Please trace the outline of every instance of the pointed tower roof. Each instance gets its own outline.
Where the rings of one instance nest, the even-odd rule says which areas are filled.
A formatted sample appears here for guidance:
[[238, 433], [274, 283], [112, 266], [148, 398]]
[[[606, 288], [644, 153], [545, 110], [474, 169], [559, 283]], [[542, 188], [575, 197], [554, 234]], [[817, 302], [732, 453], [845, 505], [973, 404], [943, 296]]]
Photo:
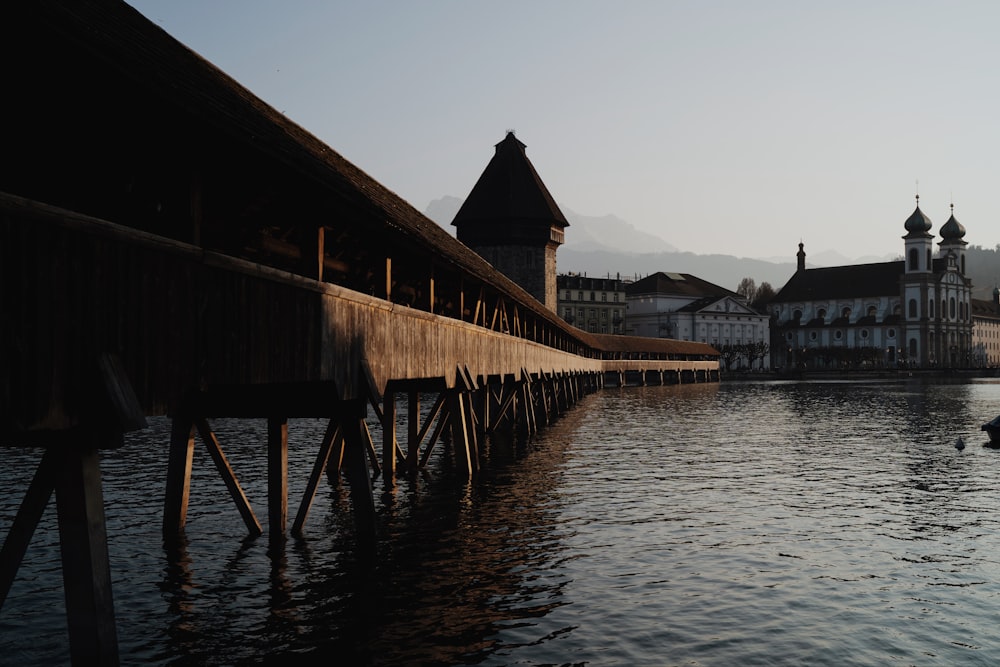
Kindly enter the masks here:
[[905, 238], [910, 238], [924, 236], [930, 236], [929, 232], [933, 225], [930, 219], [923, 213], [919, 207], [919, 195], [916, 195], [917, 206], [909, 218], [905, 221], [904, 226], [908, 233]]
[[467, 228], [500, 224], [507, 225], [514, 223], [520, 225], [527, 223], [548, 229], [553, 226], [564, 228], [569, 224], [524, 152], [526, 145], [517, 139], [512, 131], [508, 131], [504, 140], [495, 145], [495, 153], [452, 222], [458, 228]]
[[962, 224], [958, 222], [954, 215], [954, 206], [952, 203], [950, 217], [942, 227], [940, 233], [944, 243], [961, 241], [966, 234], [966, 230]]

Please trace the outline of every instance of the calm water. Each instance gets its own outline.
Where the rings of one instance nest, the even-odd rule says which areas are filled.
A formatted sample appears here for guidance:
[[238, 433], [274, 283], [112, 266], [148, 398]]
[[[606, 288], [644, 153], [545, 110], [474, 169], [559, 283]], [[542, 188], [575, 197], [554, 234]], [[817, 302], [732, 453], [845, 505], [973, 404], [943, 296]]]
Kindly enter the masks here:
[[[251, 540], [199, 440], [185, 549], [167, 554], [159, 536], [168, 426], [163, 419], [102, 460], [122, 664], [224, 665], [262, 662], [362, 665], [996, 665], [1000, 661], [1000, 451], [984, 448], [979, 425], [1000, 413], [1000, 384], [842, 383], [726, 384], [614, 389], [591, 395], [524, 449], [494, 444], [488, 469], [470, 486], [453, 481], [439, 457], [417, 482], [401, 481], [395, 495], [379, 497], [382, 534], [378, 562], [357, 560], [347, 490], [323, 485], [302, 539], [271, 547], [267, 537]], [[54, 511], [51, 505], [0, 617], [0, 665], [49, 665], [69, 662]], [[265, 423], [218, 421], [216, 431], [262, 522], [266, 524]], [[294, 513], [324, 426], [315, 421], [293, 421], [290, 427], [290, 511]], [[39, 457], [15, 452], [0, 473], [0, 531], [5, 535]], [[962, 452], [952, 445], [960, 434], [969, 445]]]

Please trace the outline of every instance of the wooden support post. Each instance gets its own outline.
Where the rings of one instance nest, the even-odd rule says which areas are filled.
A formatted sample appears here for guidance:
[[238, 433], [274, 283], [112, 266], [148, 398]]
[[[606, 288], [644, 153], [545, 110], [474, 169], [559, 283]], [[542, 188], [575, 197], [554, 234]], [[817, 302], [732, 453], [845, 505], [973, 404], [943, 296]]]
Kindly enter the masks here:
[[176, 540], [182, 533], [185, 526], [189, 497], [194, 445], [194, 420], [185, 415], [175, 415], [172, 419], [172, 424], [169, 448], [162, 530], [164, 539], [168, 541]]
[[449, 390], [448, 408], [449, 414], [449, 423], [452, 429], [452, 441], [456, 458], [456, 465], [459, 470], [466, 478], [470, 478], [472, 474], [472, 467], [469, 448], [468, 425], [465, 412], [465, 403], [460, 389]]
[[480, 468], [479, 455], [479, 447], [477, 435], [477, 421], [473, 404], [473, 391], [463, 391], [461, 395], [466, 423], [465, 429], [468, 440], [468, 450], [469, 466], [473, 473], [477, 472]]
[[435, 311], [435, 286], [434, 267], [432, 263], [430, 268], [428, 286], [429, 297], [428, 312], [433, 314]]
[[196, 418], [195, 424], [228, 490], [242, 517], [250, 535], [254, 537], [262, 534], [261, 526], [254, 513], [218, 441], [205, 418]]
[[364, 420], [366, 411], [364, 399], [352, 399], [341, 402], [338, 411], [338, 416], [345, 441], [344, 458], [345, 471], [349, 483], [356, 528], [360, 545], [367, 550], [374, 550], [376, 545], [377, 525], [377, 517], [371, 481], [365, 459], [367, 450], [371, 449], [370, 443], [371, 438]]
[[0, 610], [12, 585], [31, 539], [55, 488], [58, 471], [58, 452], [53, 449], [47, 449], [44, 454], [6, 537], [0, 555]]
[[391, 301], [392, 285], [392, 271], [391, 266], [392, 262], [391, 257], [387, 257], [385, 261], [385, 267], [384, 276], [385, 280], [384, 285], [384, 299]]
[[72, 665], [118, 665], [119, 661], [110, 572], [98, 450], [94, 449], [66, 449], [58, 451], [59, 466], [55, 487], [71, 658]]
[[[422, 468], [426, 465], [434, 446], [443, 430], [448, 426], [449, 420], [449, 413], [447, 409], [440, 410], [440, 417], [438, 418], [437, 425], [422, 455], [418, 466]], [[438, 400], [437, 406], [432, 414], [438, 413], [438, 408], [445, 405], [447, 401], [447, 392], [442, 392]], [[425, 427], [431, 423], [434, 417], [429, 417], [428, 421], [425, 423]]]
[[322, 441], [304, 493], [291, 530], [292, 535], [301, 536], [304, 524], [310, 510], [324, 470], [328, 470], [329, 460], [337, 442], [339, 452], [337, 457], [336, 466], [338, 473], [340, 465], [340, 456], [343, 450], [341, 432], [337, 419], [331, 419], [328, 425]]
[[406, 464], [408, 472], [416, 472], [419, 455], [419, 446], [421, 437], [420, 418], [420, 393], [416, 390], [410, 390], [408, 394], [408, 407], [407, 424], [408, 428], [407, 437], [407, 451]]
[[267, 421], [268, 435], [268, 495], [269, 539], [284, 538], [287, 521], [288, 509], [287, 505], [288, 489], [288, 467], [287, 463], [288, 445], [287, 418], [282, 417], [269, 417]]
[[527, 427], [527, 432], [529, 436], [535, 435], [538, 430], [538, 419], [536, 407], [536, 403], [534, 393], [533, 382], [528, 381], [523, 385], [522, 390], [525, 407], [525, 416]]
[[382, 401], [381, 425], [383, 440], [382, 454], [383, 482], [386, 489], [391, 489], [395, 486], [396, 466], [396, 417], [395, 394], [391, 386], [387, 386]]

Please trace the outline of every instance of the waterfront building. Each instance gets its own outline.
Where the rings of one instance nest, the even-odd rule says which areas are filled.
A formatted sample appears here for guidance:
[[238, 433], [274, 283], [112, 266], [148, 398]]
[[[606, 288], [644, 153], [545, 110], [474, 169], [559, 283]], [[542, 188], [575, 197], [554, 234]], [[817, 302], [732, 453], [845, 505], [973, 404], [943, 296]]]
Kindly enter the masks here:
[[626, 325], [626, 296], [625, 287], [633, 280], [617, 277], [595, 278], [575, 273], [557, 275], [558, 312], [566, 322], [591, 333], [614, 334], [624, 334]]
[[769, 303], [774, 335], [771, 346], [775, 367], [796, 368], [910, 367], [919, 368], [971, 366], [972, 338], [971, 281], [966, 275], [965, 229], [952, 214], [940, 230], [939, 248], [935, 257], [931, 222], [918, 205], [905, 223], [903, 260], [890, 262], [806, 269], [804, 243], [799, 243], [796, 272]]
[[983, 368], [1000, 366], [1000, 288], [995, 287], [992, 294], [992, 300], [971, 299], [971, 306], [973, 327], [972, 338], [972, 350], [971, 354], [973, 366]]
[[635, 336], [666, 338], [707, 343], [719, 350], [732, 369], [745, 368], [766, 369], [770, 367], [768, 351], [770, 336], [768, 316], [750, 307], [741, 295], [689, 274], [657, 272], [625, 286], [626, 296], [626, 333]]
[[525, 146], [510, 130], [503, 141], [495, 145], [495, 153], [453, 220], [458, 239], [553, 311], [557, 312], [556, 250], [564, 241], [564, 230], [569, 224], [526, 155]]

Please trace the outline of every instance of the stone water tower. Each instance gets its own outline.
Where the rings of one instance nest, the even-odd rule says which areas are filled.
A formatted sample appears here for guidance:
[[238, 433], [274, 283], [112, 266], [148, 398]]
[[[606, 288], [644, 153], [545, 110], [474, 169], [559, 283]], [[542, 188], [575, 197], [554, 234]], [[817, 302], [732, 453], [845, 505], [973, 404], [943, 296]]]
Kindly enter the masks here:
[[526, 146], [509, 131], [505, 139], [495, 146], [495, 153], [452, 222], [457, 230], [457, 238], [553, 311], [557, 311], [556, 250], [564, 241], [564, 230], [569, 224], [525, 154]]

